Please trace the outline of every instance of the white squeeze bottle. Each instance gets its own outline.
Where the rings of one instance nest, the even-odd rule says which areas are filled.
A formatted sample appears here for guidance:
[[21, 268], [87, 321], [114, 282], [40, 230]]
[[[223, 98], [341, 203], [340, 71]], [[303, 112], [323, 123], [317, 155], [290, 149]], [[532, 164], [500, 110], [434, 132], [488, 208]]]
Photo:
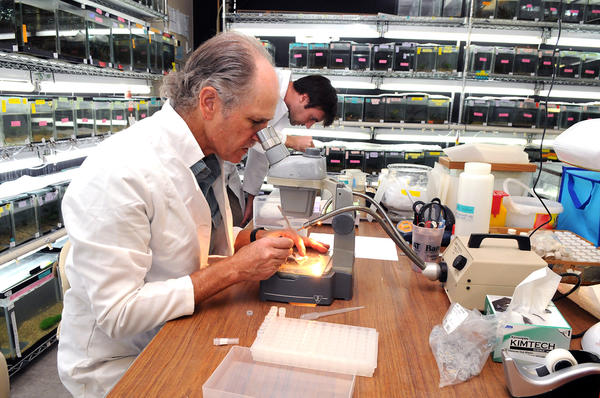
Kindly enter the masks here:
[[494, 177], [491, 173], [491, 163], [466, 162], [464, 167], [464, 171], [459, 176], [455, 222], [455, 235], [460, 235], [469, 236], [473, 233], [488, 233], [493, 193]]

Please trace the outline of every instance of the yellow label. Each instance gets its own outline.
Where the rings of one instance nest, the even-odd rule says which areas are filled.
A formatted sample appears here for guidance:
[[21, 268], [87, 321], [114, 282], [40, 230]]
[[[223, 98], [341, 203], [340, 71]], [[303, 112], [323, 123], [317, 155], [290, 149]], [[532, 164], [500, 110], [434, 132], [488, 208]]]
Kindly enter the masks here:
[[136, 23], [136, 27], [140, 29], [142, 29], [145, 27], [143, 25]]
[[27, 104], [27, 99], [26, 98], [22, 98], [21, 100], [22, 104]]
[[132, 39], [132, 46], [134, 50], [135, 48], [135, 39], [132, 38], [131, 41]]
[[10, 203], [5, 206], [7, 211], [9, 211], [11, 207], [11, 204]]
[[437, 105], [443, 105], [450, 101], [443, 99], [431, 99], [432, 102]]
[[176, 71], [176, 63], [174, 62], [172, 62], [172, 70], [175, 71]]
[[442, 53], [442, 47], [439, 47], [438, 52], [439, 55], [443, 54]]
[[28, 42], [27, 31], [27, 29], [26, 24], [22, 24], [22, 30], [23, 42], [26, 43]]
[[146, 101], [145, 100], [141, 100], [140, 103], [142, 104], [146, 104]]
[[429, 152], [429, 154], [433, 156], [437, 156], [441, 155], [441, 152]]
[[21, 99], [19, 98], [9, 98], [8, 101], [9, 104], [19, 104], [21, 103]]
[[34, 103], [31, 103], [31, 113], [34, 114], [36, 113], [36, 108]]
[[420, 54], [421, 53], [421, 49], [419, 46], [417, 49], [417, 54]]
[[39, 99], [37, 100], [35, 100], [35, 104], [38, 105], [45, 104], [45, 100], [41, 99], [41, 100]]
[[150, 31], [158, 34], [159, 33], [161, 32], [157, 29], [155, 28], [150, 28]]
[[152, 36], [150, 33], [148, 36], [149, 43], [151, 43]]
[[139, 112], [139, 105], [141, 104], [137, 103], [136, 106], [136, 108]]
[[7, 101], [3, 100], [2, 99], [1, 106], [2, 113], [5, 113], [6, 111], [6, 102]]
[[4, 208], [2, 207], [0, 207], [0, 214], [2, 214], [4, 210]]
[[423, 97], [411, 97], [411, 100], [414, 101], [422, 101], [423, 99]]
[[[420, 191], [415, 191], [409, 190], [410, 195], [413, 197], [420, 197]], [[404, 189], [402, 189], [401, 192], [403, 195], [408, 196], [406, 190]]]
[[421, 154], [419, 153], [406, 153], [405, 155], [405, 159], [419, 159], [421, 156]]

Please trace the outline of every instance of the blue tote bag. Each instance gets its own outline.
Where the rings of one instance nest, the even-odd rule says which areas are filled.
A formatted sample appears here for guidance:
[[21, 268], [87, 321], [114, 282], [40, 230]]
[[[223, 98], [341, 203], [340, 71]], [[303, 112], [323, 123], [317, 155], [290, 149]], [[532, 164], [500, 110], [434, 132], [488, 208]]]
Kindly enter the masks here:
[[564, 210], [558, 217], [556, 228], [572, 231], [591, 242], [596, 246], [600, 246], [600, 172], [585, 170], [574, 167], [564, 167], [562, 177], [559, 201], [563, 206]]

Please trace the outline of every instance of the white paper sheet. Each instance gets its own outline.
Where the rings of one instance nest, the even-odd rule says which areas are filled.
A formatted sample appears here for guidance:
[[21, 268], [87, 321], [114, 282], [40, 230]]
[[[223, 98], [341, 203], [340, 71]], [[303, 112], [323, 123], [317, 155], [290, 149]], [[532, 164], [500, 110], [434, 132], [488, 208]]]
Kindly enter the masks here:
[[[355, 239], [355, 258], [362, 258], [394, 261], [398, 261], [398, 257], [395, 243], [391, 239], [387, 238], [357, 236]], [[312, 233], [311, 232], [310, 237], [316, 240], [333, 246], [334, 234]]]

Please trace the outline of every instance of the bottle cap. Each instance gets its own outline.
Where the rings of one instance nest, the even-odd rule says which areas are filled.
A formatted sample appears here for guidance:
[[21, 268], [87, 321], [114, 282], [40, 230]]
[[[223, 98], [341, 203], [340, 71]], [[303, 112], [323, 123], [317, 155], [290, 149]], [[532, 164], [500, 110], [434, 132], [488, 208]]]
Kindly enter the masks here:
[[487, 163], [471, 162], [467, 162], [466, 164], [465, 162], [464, 170], [466, 173], [473, 174], [483, 175], [490, 174], [491, 170], [491, 164]]

